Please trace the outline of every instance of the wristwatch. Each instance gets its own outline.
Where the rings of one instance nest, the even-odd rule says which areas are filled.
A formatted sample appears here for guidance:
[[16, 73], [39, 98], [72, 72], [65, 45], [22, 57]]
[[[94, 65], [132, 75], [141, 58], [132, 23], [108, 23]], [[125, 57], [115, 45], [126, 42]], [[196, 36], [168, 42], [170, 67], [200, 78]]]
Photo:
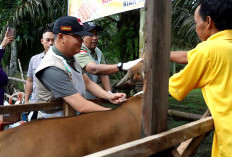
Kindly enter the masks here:
[[120, 70], [118, 71], [122, 71], [122, 69], [123, 63], [119, 62], [117, 65], [117, 68]]

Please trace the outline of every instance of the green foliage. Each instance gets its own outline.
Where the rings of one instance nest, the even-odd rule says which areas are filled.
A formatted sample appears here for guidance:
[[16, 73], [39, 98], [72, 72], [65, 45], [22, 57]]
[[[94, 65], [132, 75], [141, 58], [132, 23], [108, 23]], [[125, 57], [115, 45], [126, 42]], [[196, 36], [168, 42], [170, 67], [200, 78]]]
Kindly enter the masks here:
[[[99, 47], [102, 51], [103, 52], [105, 57], [108, 64], [114, 64], [120, 62], [128, 62], [126, 61], [137, 59], [139, 56], [139, 22], [138, 22], [140, 17], [139, 14], [139, 10], [133, 10], [135, 11], [131, 11], [107, 17], [105, 17], [96, 21], [103, 28], [104, 28], [102, 32], [101, 33], [99, 40]], [[118, 80], [121, 78], [124, 73], [116, 73], [118, 74], [110, 75], [111, 80], [117, 79]]]
[[[54, 20], [62, 16], [67, 14], [67, 1], [59, 0], [9, 0], [0, 2], [0, 11], [1, 13], [0, 32], [1, 30], [0, 41], [3, 37], [7, 26], [16, 27], [16, 35], [18, 56], [26, 72], [28, 64], [30, 57], [41, 52], [43, 49], [40, 42], [42, 31], [47, 28], [52, 28]], [[140, 17], [139, 10], [134, 10], [102, 18], [96, 21], [104, 28], [101, 34], [99, 42], [99, 46], [105, 56], [107, 63], [111, 63], [124, 62], [138, 58], [139, 54], [139, 21]], [[196, 45], [199, 41], [194, 30], [195, 26], [193, 18], [193, 14], [197, 4], [196, 0], [192, 1], [180, 0], [173, 0], [172, 37], [172, 49], [177, 50], [177, 49], [188, 50]], [[9, 54], [4, 56], [3, 65], [9, 65]], [[178, 70], [182, 68], [182, 65], [177, 65]], [[8, 48], [7, 52], [9, 52]]]
[[207, 109], [207, 107], [202, 95], [200, 89], [193, 89], [184, 100], [180, 101], [178, 101], [171, 97], [169, 97], [169, 102], [170, 106], [168, 107], [173, 108], [179, 107], [178, 110], [180, 111], [193, 113], [198, 114], [204, 115], [203, 114]]
[[197, 6], [197, 0], [175, 0], [173, 1], [172, 10], [172, 49], [189, 49], [195, 47], [199, 40], [195, 32], [194, 13], [195, 10]]
[[109, 63], [116, 63], [120, 61], [123, 62], [130, 60], [137, 59], [139, 55], [139, 34], [138, 36], [139, 28], [139, 10], [133, 10], [135, 11], [131, 11], [103, 18], [99, 20], [97, 20], [97, 23], [101, 25], [103, 29], [101, 36], [99, 40], [99, 47], [100, 47]]
[[[42, 49], [40, 42], [41, 35], [44, 29], [48, 28], [52, 28], [54, 20], [63, 15], [67, 15], [67, 1], [59, 0], [13, 0], [9, 1], [5, 1], [0, 4], [0, 8], [1, 14], [0, 16], [2, 20], [0, 24], [0, 32], [1, 30], [0, 40], [1, 42], [5, 34], [6, 27], [14, 27], [16, 31], [15, 37], [17, 41], [17, 45], [18, 55], [22, 63], [24, 71], [25, 69], [26, 71], [29, 60], [32, 55], [39, 53]], [[5, 65], [9, 65], [9, 55], [4, 55], [3, 64]]]

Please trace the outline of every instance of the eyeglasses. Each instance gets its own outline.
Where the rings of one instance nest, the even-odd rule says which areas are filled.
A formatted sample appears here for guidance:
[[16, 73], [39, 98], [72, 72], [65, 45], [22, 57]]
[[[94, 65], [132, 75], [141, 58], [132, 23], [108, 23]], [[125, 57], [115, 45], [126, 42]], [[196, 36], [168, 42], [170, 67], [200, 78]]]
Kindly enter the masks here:
[[65, 35], [69, 35], [79, 39], [83, 39], [85, 37], [80, 35], [74, 34], [69, 33]]
[[91, 33], [94, 34], [89, 37], [95, 37], [93, 36], [98, 37], [99, 37], [99, 34], [97, 33]]

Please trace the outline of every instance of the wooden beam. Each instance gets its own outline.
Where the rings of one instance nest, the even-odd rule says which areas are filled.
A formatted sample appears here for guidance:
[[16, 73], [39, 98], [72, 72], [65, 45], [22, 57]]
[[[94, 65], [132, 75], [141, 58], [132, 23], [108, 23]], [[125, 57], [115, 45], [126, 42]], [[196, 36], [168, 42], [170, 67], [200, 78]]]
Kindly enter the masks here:
[[143, 99], [143, 112], [142, 133], [142, 137], [158, 133], [167, 129], [167, 123], [168, 101], [168, 86], [169, 72], [170, 68], [169, 66], [170, 62], [169, 59], [171, 39], [171, 0], [146, 0], [145, 5], [145, 47], [146, 51], [145, 56], [145, 93]]
[[[196, 151], [196, 150], [200, 144], [204, 139], [207, 135], [208, 134], [203, 134], [197, 137], [193, 138], [181, 143], [179, 147], [178, 146], [177, 150], [182, 157], [188, 157], [193, 155]], [[209, 110], [209, 108], [203, 115], [201, 118], [205, 118], [210, 116], [211, 114]]]
[[[66, 109], [64, 113], [66, 113], [68, 115], [73, 115], [74, 111], [76, 114], [76, 112], [73, 108], [73, 111], [70, 110], [71, 106], [69, 104], [68, 106], [63, 104], [63, 100], [54, 100], [56, 101], [45, 103], [36, 103], [24, 104], [10, 105], [0, 106], [0, 114], [13, 113], [27, 112], [32, 111], [46, 110], [61, 109], [63, 108], [63, 105], [66, 106]], [[110, 101], [108, 101], [103, 99], [97, 98], [95, 99], [89, 99], [89, 101], [91, 101], [95, 103], [100, 104], [105, 103]], [[67, 111], [67, 107], [69, 108]]]
[[74, 109], [73, 108], [73, 107], [69, 105], [66, 101], [63, 101], [63, 108], [64, 116], [75, 116], [77, 111]]
[[4, 106], [0, 106], [0, 114], [13, 113], [27, 112], [32, 111], [47, 110], [58, 109], [62, 109], [63, 105], [63, 101], [53, 101], [55, 102], [43, 103], [36, 103], [26, 104], [10, 105]]
[[92, 154], [91, 154], [86, 157], [98, 157], [103, 156], [112, 157], [125, 156], [129, 157], [140, 156], [149, 156], [170, 148], [188, 139], [199, 136], [200, 135], [210, 131], [213, 129], [213, 121], [212, 117], [209, 117], [202, 119], [180, 126], [158, 134], [146, 137], [142, 139], [131, 142], [112, 148]]
[[168, 115], [171, 117], [176, 117], [181, 118], [187, 120], [192, 120], [190, 121], [194, 120], [198, 120], [203, 116], [196, 114], [184, 112], [174, 110], [170, 110], [169, 108], [168, 113]]

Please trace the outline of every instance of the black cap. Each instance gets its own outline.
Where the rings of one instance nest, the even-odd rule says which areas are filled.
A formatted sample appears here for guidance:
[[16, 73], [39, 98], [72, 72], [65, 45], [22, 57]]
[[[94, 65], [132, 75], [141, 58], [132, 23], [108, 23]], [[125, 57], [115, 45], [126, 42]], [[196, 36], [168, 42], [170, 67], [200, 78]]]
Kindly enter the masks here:
[[85, 22], [84, 25], [84, 30], [89, 32], [90, 31], [94, 29], [97, 31], [102, 31], [102, 28], [101, 27], [96, 25], [92, 22]]
[[71, 33], [83, 36], [92, 36], [92, 33], [90, 33], [84, 30], [83, 25], [81, 22], [81, 20], [75, 17], [69, 16], [64, 16], [60, 18], [55, 21], [53, 29], [53, 33], [56, 34], [60, 33], [65, 34]]

